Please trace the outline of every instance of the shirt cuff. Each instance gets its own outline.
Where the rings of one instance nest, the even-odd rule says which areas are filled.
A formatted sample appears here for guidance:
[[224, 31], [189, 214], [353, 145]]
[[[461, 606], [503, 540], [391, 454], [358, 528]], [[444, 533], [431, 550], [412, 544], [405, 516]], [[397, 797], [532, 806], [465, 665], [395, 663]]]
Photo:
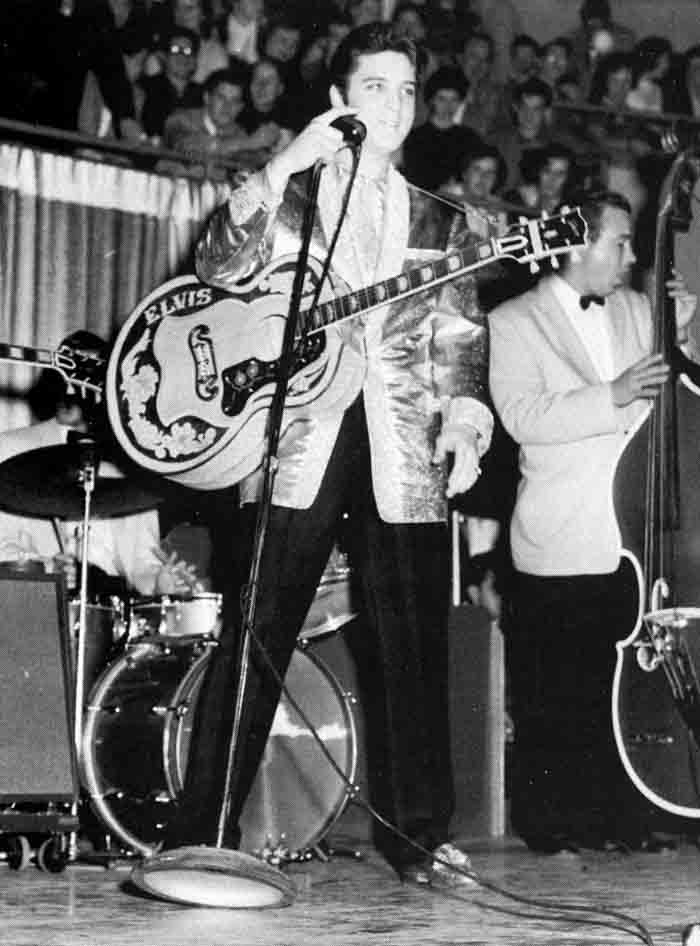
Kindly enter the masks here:
[[258, 212], [272, 213], [276, 211], [283, 199], [283, 192], [276, 191], [271, 185], [264, 169], [249, 176], [231, 195], [228, 202], [230, 218], [234, 226], [243, 226]]

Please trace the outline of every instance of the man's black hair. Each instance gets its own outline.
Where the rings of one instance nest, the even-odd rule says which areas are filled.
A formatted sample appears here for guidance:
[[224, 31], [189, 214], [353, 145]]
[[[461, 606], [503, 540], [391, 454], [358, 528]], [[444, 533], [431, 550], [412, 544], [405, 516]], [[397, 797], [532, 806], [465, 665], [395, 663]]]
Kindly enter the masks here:
[[417, 46], [413, 41], [397, 32], [395, 24], [384, 22], [376, 22], [361, 26], [351, 31], [340, 43], [330, 64], [330, 80], [341, 92], [345, 93], [349, 79], [356, 69], [358, 59], [362, 55], [384, 52], [394, 52], [406, 55], [418, 74], [421, 64]]

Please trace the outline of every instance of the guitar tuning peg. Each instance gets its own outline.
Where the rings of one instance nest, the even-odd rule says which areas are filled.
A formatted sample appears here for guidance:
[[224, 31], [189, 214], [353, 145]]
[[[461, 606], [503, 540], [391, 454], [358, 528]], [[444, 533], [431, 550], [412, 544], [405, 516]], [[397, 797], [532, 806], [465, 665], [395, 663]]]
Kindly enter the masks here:
[[551, 258], [550, 256], [550, 261], [552, 268], [556, 270], [559, 269], [560, 264], [558, 259], [557, 256], [552, 256]]
[[529, 219], [528, 217], [524, 215], [520, 215], [518, 219], [518, 221], [521, 225], [525, 225], [529, 223]]
[[70, 382], [68, 382], [67, 385], [66, 391], [68, 395], [74, 395], [75, 393], [75, 389], [74, 385]]
[[540, 271], [540, 267], [537, 262], [533, 260], [530, 264], [530, 265], [529, 269], [531, 274], [536, 274]]
[[549, 213], [545, 210], [543, 210], [540, 215], [541, 219], [545, 220], [549, 218]]

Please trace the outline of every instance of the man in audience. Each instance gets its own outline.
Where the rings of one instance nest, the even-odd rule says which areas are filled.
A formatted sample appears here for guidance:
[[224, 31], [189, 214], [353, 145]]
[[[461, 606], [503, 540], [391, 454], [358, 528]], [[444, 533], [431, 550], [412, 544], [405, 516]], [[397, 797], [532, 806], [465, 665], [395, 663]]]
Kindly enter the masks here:
[[176, 110], [166, 121], [164, 135], [164, 147], [182, 152], [192, 157], [205, 158], [204, 171], [206, 176], [223, 176], [222, 168], [217, 170], [217, 159], [226, 159], [238, 156], [245, 166], [262, 166], [270, 155], [270, 148], [277, 142], [278, 132], [269, 125], [264, 125], [250, 135], [235, 121], [244, 106], [244, 78], [227, 69], [213, 72], [205, 82], [203, 88], [204, 105], [200, 108]]
[[513, 38], [510, 49], [510, 70], [508, 85], [514, 87], [534, 76], [538, 75], [540, 67], [540, 46], [534, 38], [527, 34], [520, 34]]
[[156, 143], [161, 143], [167, 118], [178, 108], [200, 108], [203, 102], [201, 86], [192, 80], [197, 67], [197, 57], [200, 43], [199, 36], [192, 31], [181, 27], [175, 27], [163, 34], [160, 44], [164, 54], [164, 71], [160, 74], [144, 78], [141, 83], [144, 91], [144, 98], [141, 117], [143, 127], [147, 135]]
[[493, 41], [488, 34], [476, 32], [466, 38], [459, 60], [468, 84], [467, 91], [459, 120], [483, 137], [487, 137], [507, 121], [504, 87], [494, 81], [491, 75], [493, 64], [494, 48]]
[[520, 165], [524, 152], [530, 149], [544, 147], [551, 139], [548, 126], [551, 116], [552, 92], [548, 85], [539, 78], [533, 77], [515, 86], [513, 93], [512, 120], [510, 126], [500, 130], [489, 139], [499, 149], [508, 167], [508, 176], [505, 188], [511, 189], [520, 183]]

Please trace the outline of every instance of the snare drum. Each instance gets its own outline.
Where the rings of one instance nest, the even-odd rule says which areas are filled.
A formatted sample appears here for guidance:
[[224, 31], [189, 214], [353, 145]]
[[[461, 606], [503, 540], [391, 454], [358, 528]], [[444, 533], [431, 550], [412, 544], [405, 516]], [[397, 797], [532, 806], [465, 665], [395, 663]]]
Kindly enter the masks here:
[[221, 629], [220, 618], [222, 599], [220, 594], [202, 593], [189, 596], [170, 595], [149, 599], [132, 599], [130, 611], [129, 640], [136, 640], [148, 635], [158, 635], [170, 638], [188, 638], [202, 636], [219, 637]]
[[[157, 636], [130, 645], [125, 654], [105, 671], [93, 691], [83, 727], [82, 778], [96, 814], [116, 837], [141, 854], [153, 855], [174, 810], [173, 802], [183, 787], [195, 708], [210, 652], [217, 643], [207, 638], [194, 639], [174, 648]], [[350, 795], [346, 784], [333, 769], [285, 697], [281, 699], [261, 765], [241, 817], [242, 850], [255, 853], [280, 844], [292, 852], [307, 850], [319, 842], [343, 811]], [[357, 739], [351, 696], [343, 691], [328, 667], [308, 649], [293, 654], [285, 682], [314, 726], [349, 782], [354, 780], [357, 762]]]

